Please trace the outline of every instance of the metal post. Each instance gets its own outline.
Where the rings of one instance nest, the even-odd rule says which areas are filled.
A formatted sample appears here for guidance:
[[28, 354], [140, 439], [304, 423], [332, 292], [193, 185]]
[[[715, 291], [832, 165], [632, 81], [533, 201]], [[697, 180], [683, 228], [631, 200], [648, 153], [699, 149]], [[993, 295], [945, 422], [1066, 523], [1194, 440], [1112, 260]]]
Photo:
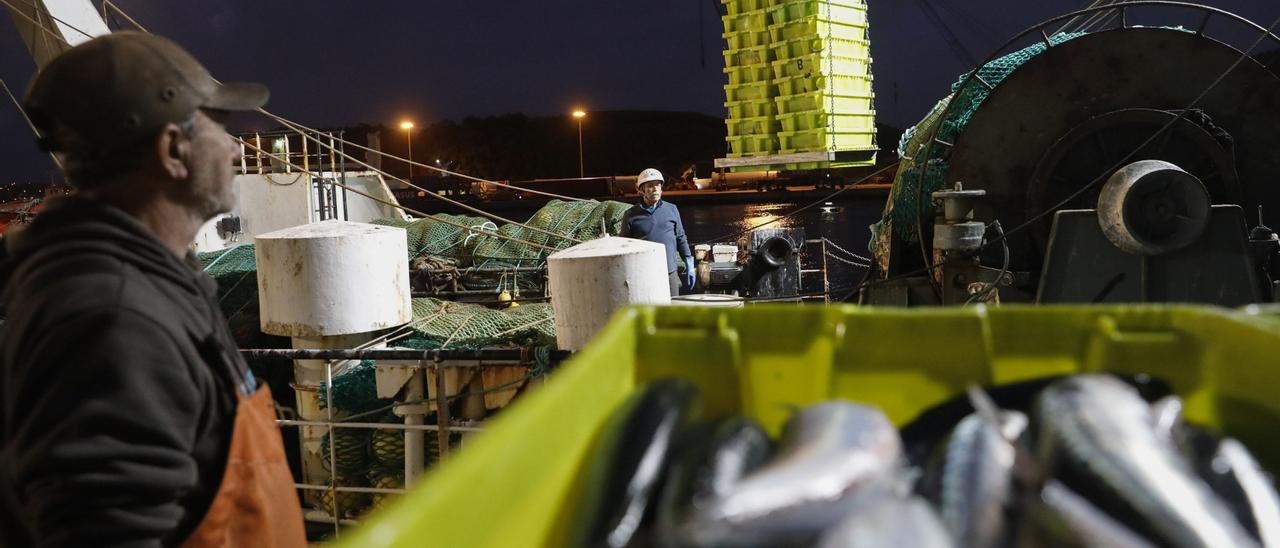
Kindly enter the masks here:
[[583, 155], [582, 121], [581, 116], [578, 119], [579, 153], [580, 178], [585, 178], [584, 170]]
[[[408, 486], [423, 472], [425, 460], [424, 455], [425, 431], [420, 429], [407, 428], [404, 432], [405, 456], [404, 468], [405, 480], [404, 485]], [[415, 402], [425, 399], [424, 369], [417, 369], [408, 382], [405, 394], [405, 402]], [[424, 403], [412, 406], [404, 416], [404, 425], [409, 426], [420, 426], [425, 424], [424, 417], [427, 407]]]
[[827, 248], [827, 241], [825, 237], [821, 239], [822, 267], [823, 288], [824, 294], [824, 302], [830, 304], [830, 289], [828, 273]]
[[450, 432], [449, 428], [451, 420], [448, 407], [449, 401], [446, 389], [445, 368], [441, 367], [437, 358], [435, 369], [436, 379], [437, 432], [440, 461], [444, 461], [449, 452], [449, 442]]
[[259, 134], [255, 132], [255, 159], [258, 169], [258, 174], [260, 175], [264, 174], [264, 171], [262, 161], [262, 142]]
[[406, 128], [407, 144], [408, 147], [409, 175], [410, 182], [412, 182], [412, 178], [414, 174], [414, 170], [412, 148], [412, 127]]

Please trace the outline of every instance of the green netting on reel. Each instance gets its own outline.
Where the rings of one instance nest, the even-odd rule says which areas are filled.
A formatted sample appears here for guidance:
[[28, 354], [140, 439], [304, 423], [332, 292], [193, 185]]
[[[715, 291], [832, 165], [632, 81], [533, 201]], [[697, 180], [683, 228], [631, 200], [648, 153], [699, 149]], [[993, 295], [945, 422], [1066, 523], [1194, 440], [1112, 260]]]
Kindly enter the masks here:
[[[967, 86], [961, 87], [970, 74], [965, 72], [951, 88], [952, 94], [943, 99], [915, 126], [904, 132], [898, 151], [901, 161], [881, 220], [871, 227], [872, 238], [868, 246], [869, 251], [876, 252], [879, 244], [888, 241], [889, 230], [893, 230], [903, 240], [911, 242], [917, 241], [917, 218], [922, 206], [917, 200], [917, 193], [927, 202], [931, 193], [943, 187], [949, 168], [945, 158], [949, 150], [944, 146], [928, 147], [929, 140], [935, 137], [944, 142], [953, 143], [967, 125], [978, 108], [990, 94], [990, 90], [975, 79]], [[1048, 46], [1043, 41], [1032, 45], [989, 62], [978, 70], [978, 75], [994, 88], [999, 85], [1021, 65], [1046, 50]], [[1051, 44], [1056, 45], [1084, 35], [1084, 33], [1067, 33], [1048, 38]], [[918, 193], [916, 186], [923, 179], [923, 191]], [[950, 111], [944, 120], [942, 114], [951, 105]], [[927, 158], [921, 156], [927, 148], [929, 152]], [[920, 172], [922, 168], [926, 170], [922, 179]]]

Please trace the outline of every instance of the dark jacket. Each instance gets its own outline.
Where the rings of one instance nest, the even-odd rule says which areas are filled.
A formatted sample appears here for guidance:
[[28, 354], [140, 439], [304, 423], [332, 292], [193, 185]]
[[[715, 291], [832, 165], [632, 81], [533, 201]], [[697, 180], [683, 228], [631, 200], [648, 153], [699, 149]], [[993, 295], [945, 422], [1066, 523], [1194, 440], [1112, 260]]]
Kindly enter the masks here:
[[0, 312], [6, 319], [0, 331], [0, 542], [5, 546], [155, 546], [179, 544], [202, 519], [221, 481], [233, 425], [237, 391], [254, 385], [217, 305], [215, 283], [189, 260], [177, 258], [146, 227], [119, 210], [78, 197], [56, 199], [25, 231], [5, 237], [6, 256], [0, 263]]
[[620, 235], [624, 237], [640, 239], [663, 244], [666, 248], [668, 272], [674, 272], [677, 268], [675, 257], [678, 251], [680, 257], [691, 257], [692, 253], [687, 239], [678, 208], [673, 204], [660, 200], [652, 213], [638, 204], [626, 211], [623, 218]]

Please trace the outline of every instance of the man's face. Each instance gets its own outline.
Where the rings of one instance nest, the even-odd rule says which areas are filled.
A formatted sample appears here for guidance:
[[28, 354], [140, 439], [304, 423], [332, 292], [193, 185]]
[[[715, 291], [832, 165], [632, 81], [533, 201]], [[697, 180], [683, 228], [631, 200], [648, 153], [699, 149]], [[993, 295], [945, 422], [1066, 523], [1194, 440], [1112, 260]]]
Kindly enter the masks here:
[[205, 219], [231, 211], [236, 202], [234, 179], [234, 162], [238, 159], [239, 151], [234, 139], [226, 132], [227, 112], [200, 109], [196, 114], [193, 128], [189, 136], [190, 148], [188, 159], [189, 178], [186, 185], [182, 185], [182, 199]]
[[652, 206], [658, 202], [662, 194], [662, 184], [656, 181], [652, 181], [641, 184], [640, 193], [644, 202], [648, 206]]

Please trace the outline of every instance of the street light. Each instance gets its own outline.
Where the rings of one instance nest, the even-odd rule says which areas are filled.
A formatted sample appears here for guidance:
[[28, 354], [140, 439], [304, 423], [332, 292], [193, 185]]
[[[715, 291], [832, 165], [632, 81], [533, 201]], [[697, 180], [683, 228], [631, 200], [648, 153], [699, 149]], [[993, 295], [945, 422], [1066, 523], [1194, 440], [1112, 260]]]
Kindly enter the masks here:
[[586, 112], [582, 110], [574, 110], [572, 113], [573, 118], [577, 119], [578, 125], [579, 147], [579, 156], [580, 178], [584, 178], [583, 155], [582, 123], [582, 122], [586, 115]]
[[412, 178], [414, 171], [412, 151], [412, 145], [411, 130], [415, 127], [412, 122], [407, 120], [400, 123], [400, 128], [406, 131], [406, 135], [408, 148], [409, 172], [409, 178]]

